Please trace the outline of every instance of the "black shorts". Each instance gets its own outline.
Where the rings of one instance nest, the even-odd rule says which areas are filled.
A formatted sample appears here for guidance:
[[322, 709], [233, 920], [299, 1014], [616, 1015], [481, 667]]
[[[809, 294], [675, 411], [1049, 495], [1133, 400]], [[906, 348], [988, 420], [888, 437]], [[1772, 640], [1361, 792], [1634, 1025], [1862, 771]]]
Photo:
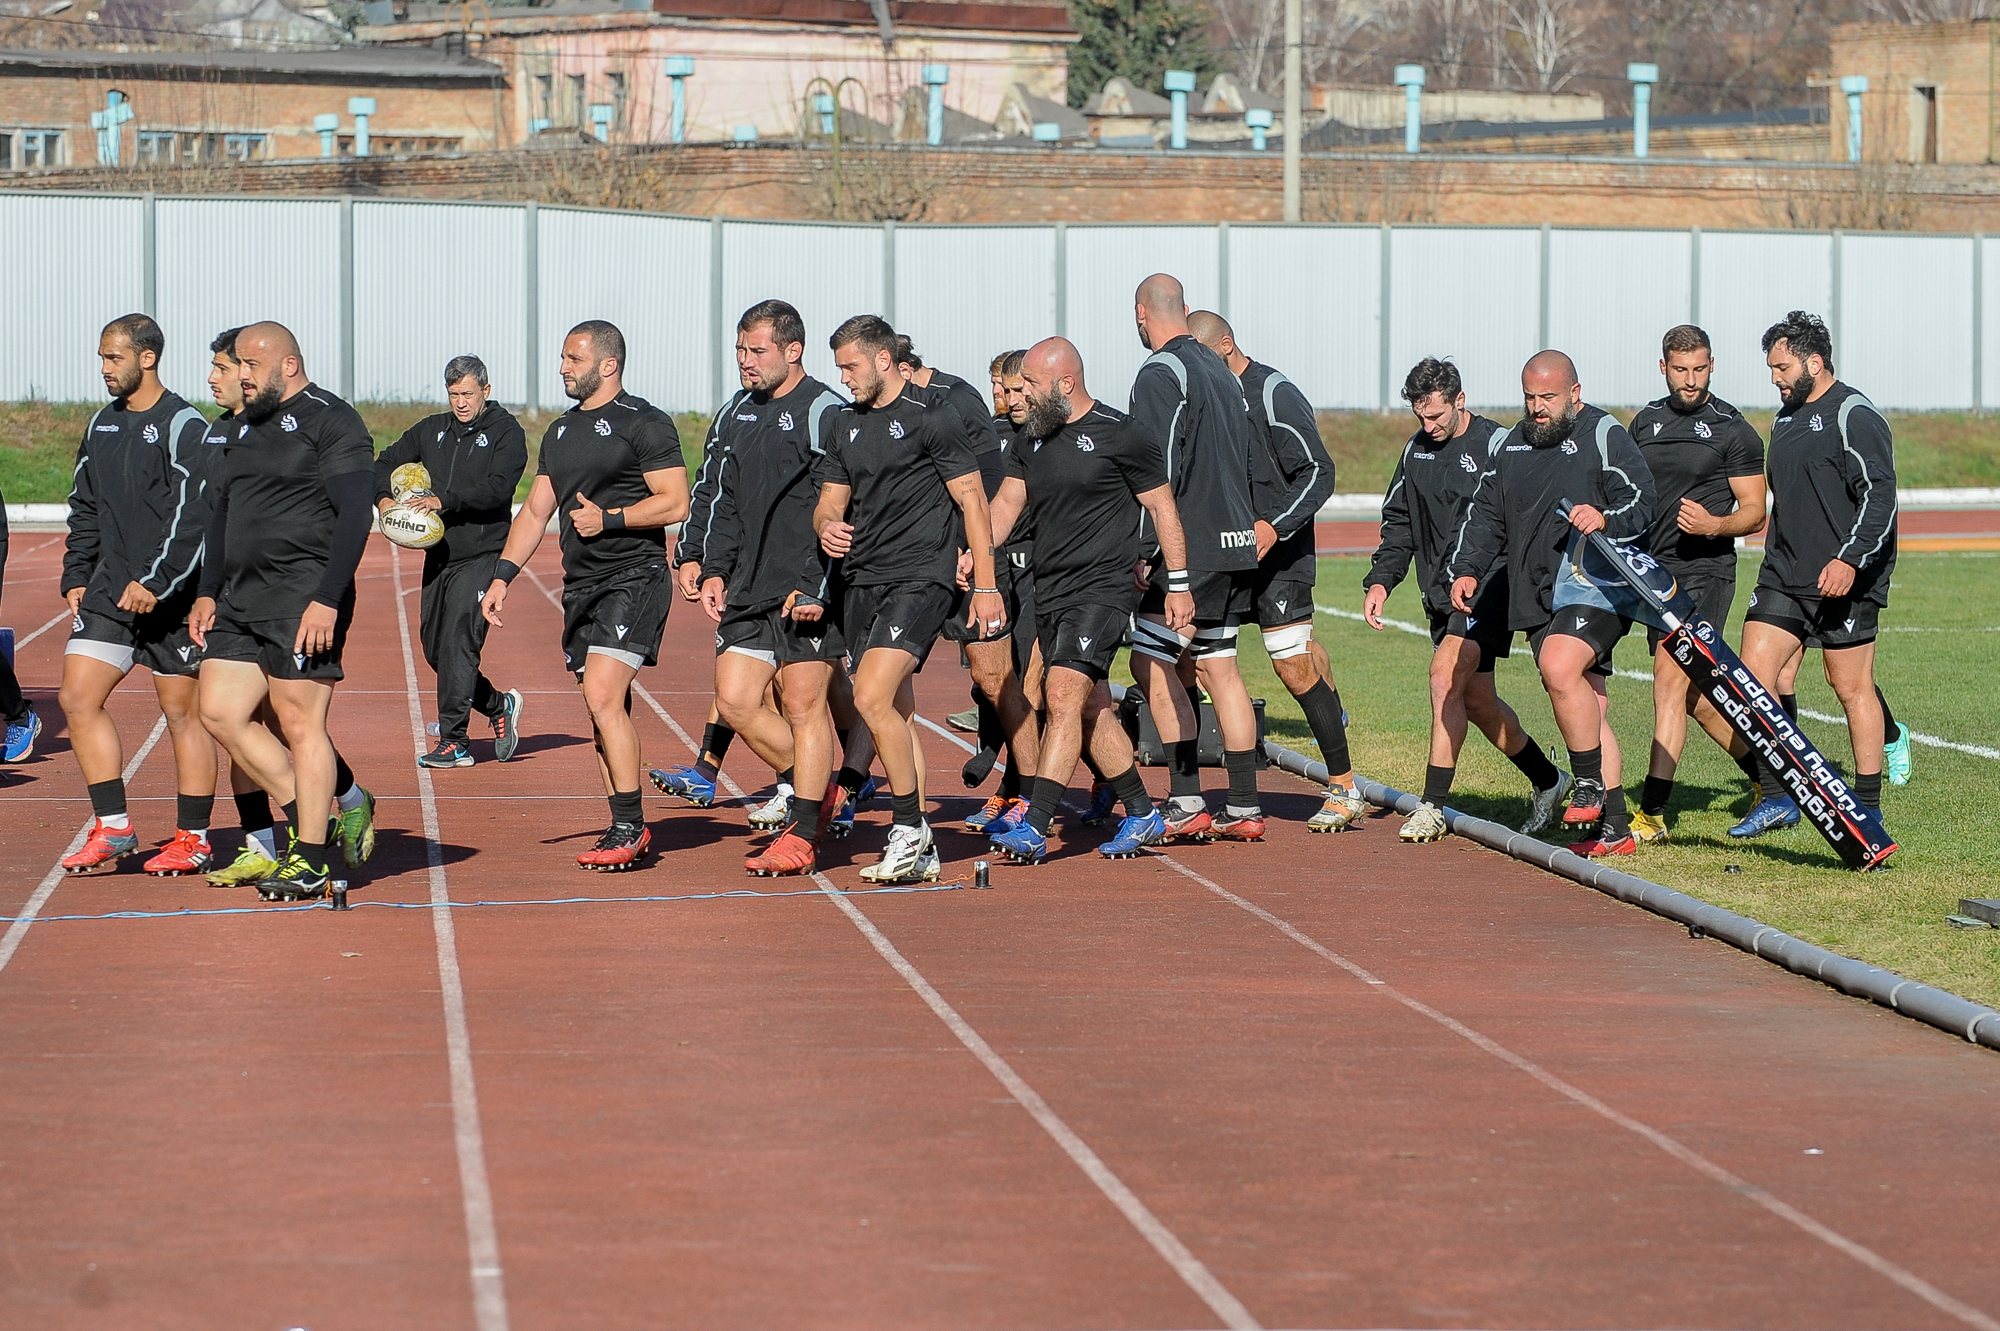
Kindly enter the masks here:
[[[1254, 605], [1256, 573], [1255, 569], [1225, 572], [1190, 570], [1190, 584], [1195, 603], [1194, 626], [1198, 628], [1217, 627], [1236, 628], [1249, 619]], [[1156, 558], [1150, 568], [1148, 586], [1140, 601], [1137, 614], [1163, 617], [1165, 613], [1166, 581], [1163, 561]]]
[[1123, 642], [1131, 612], [1121, 607], [1092, 604], [1082, 604], [1061, 609], [1038, 620], [1037, 633], [1045, 670], [1064, 666], [1102, 682], [1107, 677], [1111, 665]]
[[194, 643], [187, 630], [187, 619], [194, 597], [179, 597], [159, 605], [155, 610], [126, 622], [85, 607], [73, 616], [71, 634], [64, 653], [100, 659], [126, 673], [135, 665], [144, 665], [157, 675], [194, 677], [204, 654]]
[[1454, 636], [1472, 641], [1479, 647], [1480, 657], [1475, 673], [1488, 674], [1494, 672], [1496, 660], [1510, 657], [1513, 632], [1507, 627], [1504, 609], [1497, 615], [1480, 616], [1476, 612], [1470, 615], [1454, 610], [1446, 613], [1428, 612], [1430, 634], [1434, 647], [1439, 647], [1447, 636]]
[[829, 606], [818, 621], [799, 623], [785, 615], [781, 604], [751, 611], [726, 610], [716, 631], [717, 656], [733, 651], [775, 666], [814, 661], [837, 662], [847, 653], [835, 610]]
[[1876, 641], [1880, 606], [1851, 598], [1796, 597], [1783, 590], [1760, 583], [1751, 596], [1745, 620], [1778, 626], [1809, 647], [1837, 650], [1861, 647]]
[[863, 654], [875, 648], [896, 648], [915, 656], [919, 668], [923, 665], [955, 601], [958, 589], [930, 583], [850, 587], [845, 591], [841, 625], [852, 665], [858, 667]]
[[[1701, 615], [1720, 633], [1724, 628], [1733, 603], [1735, 584], [1735, 573], [1733, 567], [1725, 574], [1705, 572], [1674, 573], [1681, 590], [1688, 595]], [[1665, 631], [1649, 625], [1647, 631], [1648, 653], [1657, 653], [1660, 644], [1669, 636]]]
[[1261, 570], [1253, 582], [1251, 611], [1247, 620], [1267, 629], [1311, 621], [1314, 613], [1313, 592], [1314, 582], [1290, 576], [1265, 576]]
[[675, 591], [665, 561], [645, 565], [588, 583], [566, 582], [562, 597], [564, 616], [562, 644], [566, 667], [580, 679], [589, 653], [605, 654], [634, 668], [654, 665]]
[[204, 660], [254, 663], [271, 679], [334, 683], [343, 679], [342, 654], [354, 611], [354, 600], [351, 595], [337, 612], [332, 645], [326, 652], [308, 655], [294, 653], [300, 618], [248, 621], [236, 618], [233, 611], [220, 611], [208, 632]]
[[1632, 621], [1611, 611], [1588, 605], [1575, 605], [1557, 610], [1550, 621], [1527, 631], [1531, 648], [1538, 662], [1544, 641], [1551, 636], [1564, 636], [1577, 638], [1589, 644], [1596, 652], [1596, 661], [1589, 672], [1607, 676], [1612, 675], [1612, 653], [1616, 645], [1630, 630]]
[[[972, 592], [968, 589], [954, 589], [954, 601], [944, 621], [941, 634], [948, 641], [964, 645], [989, 640], [981, 637], [976, 628], [966, 623], [970, 610]], [[1016, 587], [1016, 572], [1005, 558], [995, 560], [996, 585], [1006, 609], [1007, 623], [1011, 627], [1020, 618], [1022, 611]], [[1031, 579], [1027, 587], [1032, 588]]]

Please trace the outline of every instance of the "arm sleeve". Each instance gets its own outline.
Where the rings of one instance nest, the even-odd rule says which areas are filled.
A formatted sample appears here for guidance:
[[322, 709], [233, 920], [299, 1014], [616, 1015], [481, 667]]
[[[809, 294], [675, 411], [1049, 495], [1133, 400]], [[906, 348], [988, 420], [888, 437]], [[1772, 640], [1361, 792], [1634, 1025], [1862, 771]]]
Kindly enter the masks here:
[[202, 554], [202, 568], [198, 588], [198, 596], [215, 599], [220, 597], [226, 578], [225, 544], [228, 519], [228, 496], [226, 484], [218, 484], [215, 488], [214, 500], [209, 516]]
[[1414, 557], [1415, 545], [1407, 487], [1406, 464], [1413, 445], [1407, 444], [1397, 463], [1382, 505], [1380, 541], [1363, 585], [1380, 585], [1390, 592], [1404, 579]]
[[206, 444], [207, 421], [190, 411], [190, 419], [182, 421], [173, 442], [167, 479], [173, 490], [175, 507], [160, 547], [148, 564], [141, 584], [157, 597], [164, 597], [183, 586], [199, 564], [213, 500], [212, 485], [222, 449]]
[[717, 483], [711, 495], [700, 563], [704, 581], [711, 576], [722, 577], [726, 584], [733, 575], [743, 544], [742, 518], [737, 507], [735, 494], [729, 485], [729, 470], [726, 456], [715, 473]]
[[1335, 490], [1335, 468], [1318, 431], [1312, 408], [1302, 392], [1287, 379], [1278, 383], [1270, 396], [1270, 438], [1285, 490], [1274, 506], [1274, 513], [1266, 518], [1283, 539], [1311, 527], [1318, 511]]
[[312, 600], [336, 609], [352, 591], [355, 573], [372, 529], [372, 496], [371, 473], [354, 470], [329, 478], [326, 483], [327, 492], [336, 514], [326, 569]]
[[420, 434], [427, 422], [419, 422], [376, 457], [374, 464], [374, 485], [376, 502], [392, 498], [391, 477], [397, 467], [410, 462], [421, 461]]
[[1725, 457], [1726, 473], [1728, 477], [1762, 476], [1765, 469], [1765, 445], [1755, 428], [1739, 415], [1735, 420]]
[[1505, 543], [1506, 522], [1501, 480], [1496, 466], [1490, 460], [1488, 469], [1482, 473], [1467, 504], [1446, 570], [1447, 583], [1469, 575], [1483, 582]]
[[97, 565], [101, 546], [95, 480], [90, 461], [91, 430], [97, 421], [94, 415], [79, 446], [73, 476], [73, 488], [70, 496], [68, 521], [69, 531], [62, 568], [62, 592], [87, 585]]
[[[1160, 451], [1163, 459], [1185, 460], [1185, 451], [1172, 448], [1173, 439], [1185, 401], [1172, 372], [1166, 366], [1150, 362], [1141, 367], [1132, 387], [1130, 418], [1141, 435]], [[1178, 486], [1179, 479], [1170, 460], [1168, 466], [1169, 480]]]
[[949, 482], [980, 471], [979, 461], [969, 442], [958, 413], [948, 410], [924, 416], [925, 451], [932, 460], [942, 481]]
[[1605, 461], [1599, 478], [1600, 502], [1606, 525], [1606, 535], [1614, 540], [1627, 541], [1644, 535], [1650, 529], [1655, 503], [1655, 488], [1650, 469], [1629, 433], [1621, 426], [1613, 424], [1604, 439]]
[[[1121, 434], [1120, 445], [1113, 456], [1129, 490], [1136, 496], [1158, 488], [1167, 483], [1162, 453], [1150, 440], [1128, 426]], [[1014, 469], [1013, 474], [1025, 476], [1023, 472]]]
[[1835, 557], [1859, 569], [1872, 565], [1890, 546], [1890, 533], [1894, 530], [1898, 505], [1892, 434], [1886, 421], [1872, 407], [1861, 405], [1850, 410], [1843, 434], [1842, 467], [1848, 490], [1857, 505], [1856, 520]]
[[715, 415], [705, 438], [703, 460], [691, 491], [690, 510], [676, 543], [673, 562], [677, 564], [692, 561], [705, 567], [707, 562], [706, 546], [710, 512], [716, 500], [715, 487], [726, 456], [718, 443], [721, 423], [731, 408], [726, 407]]
[[672, 468], [685, 468], [684, 456], [677, 431], [671, 418], [662, 412], [653, 411], [635, 432], [633, 443], [634, 452], [643, 471], [666, 470]]
[[[509, 415], [491, 431], [486, 455], [487, 467], [485, 474], [470, 485], [457, 486], [441, 497], [445, 512], [461, 511], [476, 512], [509, 506], [526, 466], [525, 434], [517, 422]], [[381, 494], [384, 474], [378, 458], [377, 469], [378, 499]]]

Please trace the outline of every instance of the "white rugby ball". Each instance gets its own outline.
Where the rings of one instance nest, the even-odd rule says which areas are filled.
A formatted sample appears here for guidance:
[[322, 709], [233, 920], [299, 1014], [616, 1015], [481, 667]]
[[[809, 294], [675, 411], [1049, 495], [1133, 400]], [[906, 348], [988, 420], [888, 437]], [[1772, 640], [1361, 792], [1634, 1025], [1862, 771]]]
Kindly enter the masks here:
[[426, 467], [419, 462], [401, 464], [392, 471], [390, 481], [391, 496], [399, 504], [414, 495], [432, 495], [431, 479]]
[[380, 513], [380, 525], [384, 535], [397, 544], [406, 548], [426, 549], [438, 543], [444, 535], [444, 526], [437, 513], [414, 510], [402, 504], [393, 504]]

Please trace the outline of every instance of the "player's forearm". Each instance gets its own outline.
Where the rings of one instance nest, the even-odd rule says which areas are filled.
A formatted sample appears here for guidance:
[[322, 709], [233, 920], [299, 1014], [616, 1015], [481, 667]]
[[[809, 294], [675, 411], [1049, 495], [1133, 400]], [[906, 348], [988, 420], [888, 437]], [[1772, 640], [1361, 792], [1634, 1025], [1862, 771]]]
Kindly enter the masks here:
[[975, 588], [997, 589], [995, 548], [989, 514], [983, 494], [975, 485], [973, 493], [960, 503], [964, 518], [968, 545], [972, 557]]
[[549, 508], [536, 504], [537, 495], [531, 494], [530, 499], [512, 522], [500, 557], [501, 561], [524, 567], [532, 558], [542, 541], [552, 513]]
[[684, 490], [680, 493], [653, 493], [637, 503], [625, 506], [622, 510], [607, 510], [607, 514], [617, 512], [623, 515], [623, 526], [627, 528], [660, 528], [682, 521], [688, 515], [689, 499]]
[[1014, 528], [1024, 507], [1020, 496], [1012, 494], [1009, 487], [1004, 485], [989, 507], [989, 519], [991, 531], [991, 546], [996, 551], [1011, 540]]
[[1163, 487], [1140, 497], [1141, 503], [1151, 517], [1156, 537], [1166, 569], [1176, 571], [1187, 570], [1187, 548], [1183, 529], [1169, 489]]

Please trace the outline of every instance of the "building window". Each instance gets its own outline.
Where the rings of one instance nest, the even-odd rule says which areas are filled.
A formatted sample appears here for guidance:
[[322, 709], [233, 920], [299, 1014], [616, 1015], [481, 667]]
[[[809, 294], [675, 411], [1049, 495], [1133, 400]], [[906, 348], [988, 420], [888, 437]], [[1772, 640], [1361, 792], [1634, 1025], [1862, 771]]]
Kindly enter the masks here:
[[1914, 90], [1916, 94], [1914, 108], [1917, 114], [1918, 151], [1913, 155], [1916, 161], [1926, 163], [1939, 162], [1939, 121], [1938, 88], [1933, 85], [1919, 85]]
[[262, 134], [238, 133], [223, 135], [223, 157], [230, 161], [246, 161], [260, 159], [265, 155], [266, 136]]
[[25, 130], [20, 133], [20, 165], [22, 169], [58, 166], [62, 164], [62, 132], [57, 130]]
[[0, 133], [0, 170], [11, 170], [14, 166], [13, 150], [14, 146], [14, 135], [10, 133]]
[[613, 72], [606, 75], [609, 95], [608, 99], [613, 108], [612, 126], [622, 128], [625, 123], [627, 96], [626, 77], [621, 73]]
[[555, 117], [553, 75], [534, 75], [535, 99], [536, 108], [534, 118], [553, 124]]
[[143, 130], [138, 133], [138, 161], [148, 164], [167, 164], [176, 160], [180, 135], [173, 131], [149, 131]]
[[567, 77], [568, 93], [567, 102], [564, 108], [565, 123], [578, 126], [585, 125], [587, 116], [586, 85], [585, 75], [574, 74]]

